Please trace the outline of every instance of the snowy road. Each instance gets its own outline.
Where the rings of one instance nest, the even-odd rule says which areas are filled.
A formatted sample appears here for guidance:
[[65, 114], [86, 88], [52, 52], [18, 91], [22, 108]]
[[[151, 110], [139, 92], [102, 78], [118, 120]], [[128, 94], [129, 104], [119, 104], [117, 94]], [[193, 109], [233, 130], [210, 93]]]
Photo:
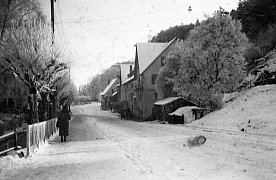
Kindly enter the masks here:
[[[114, 114], [107, 111], [101, 111], [97, 102], [89, 105], [74, 107], [73, 111], [75, 116], [70, 125], [70, 135], [67, 143], [61, 143], [59, 137], [56, 137], [50, 144], [27, 161], [25, 166], [6, 176], [7, 179], [173, 179], [272, 179], [276, 179], [276, 141], [274, 136], [261, 136], [230, 131], [224, 132], [217, 130], [192, 127], [184, 127], [181, 125], [166, 125], [155, 122], [137, 122], [125, 120], [121, 120]], [[191, 148], [185, 146], [187, 138], [200, 134], [206, 136], [207, 140], [203, 146]]]

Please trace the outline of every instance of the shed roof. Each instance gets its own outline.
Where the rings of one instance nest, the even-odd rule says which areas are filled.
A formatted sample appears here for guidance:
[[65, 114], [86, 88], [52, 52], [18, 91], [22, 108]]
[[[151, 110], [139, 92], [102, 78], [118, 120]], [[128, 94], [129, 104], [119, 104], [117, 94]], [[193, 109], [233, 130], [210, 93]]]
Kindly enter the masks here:
[[201, 108], [196, 106], [184, 106], [186, 107], [182, 107], [171, 113], [168, 115], [173, 115], [182, 116], [182, 114], [184, 114], [194, 109], [203, 109], [205, 108]]
[[111, 81], [108, 85], [104, 90], [104, 91], [100, 93], [101, 96], [105, 95], [115, 83], [117, 79], [118, 78], [115, 78], [111, 80]]
[[169, 97], [158, 101], [153, 104], [155, 105], [163, 105], [168, 104], [174, 101], [183, 98], [181, 97]]

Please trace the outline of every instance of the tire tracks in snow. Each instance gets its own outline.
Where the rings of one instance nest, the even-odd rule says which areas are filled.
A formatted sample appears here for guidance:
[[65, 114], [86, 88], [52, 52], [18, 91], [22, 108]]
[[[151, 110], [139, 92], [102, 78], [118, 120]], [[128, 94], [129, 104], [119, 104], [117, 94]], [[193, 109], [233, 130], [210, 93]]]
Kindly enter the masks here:
[[137, 143], [134, 143], [134, 142], [122, 137], [118, 138], [119, 137], [113, 134], [115, 133], [107, 132], [102, 128], [97, 124], [99, 123], [94, 122], [94, 126], [97, 127], [100, 132], [108, 139], [113, 142], [117, 142], [117, 146], [121, 153], [129, 160], [130, 160], [131, 164], [135, 167], [138, 172], [142, 174], [147, 176], [153, 173], [153, 169], [151, 165], [150, 166], [146, 159], [143, 158], [142, 155], [134, 155], [130, 148], [131, 147], [137, 147], [139, 144], [141, 148], [141, 144]]
[[[125, 132], [117, 127], [115, 128], [107, 122], [94, 121], [96, 127], [98, 127], [105, 137], [111, 141], [119, 144], [117, 146], [122, 153], [132, 164], [136, 168], [139, 173], [150, 179], [178, 179], [177, 176], [180, 176], [175, 173], [175, 168], [178, 164], [173, 161], [173, 158], [169, 156], [170, 154], [167, 149], [160, 148], [162, 145], [162, 141], [169, 141], [169, 138], [174, 139], [178, 139], [174, 136], [166, 137], [166, 139], [158, 137], [151, 138], [145, 137], [137, 137], [137, 135]], [[182, 172], [181, 178], [186, 177], [184, 176], [191, 178], [191, 174], [187, 174]], [[181, 136], [180, 139], [184, 139]]]

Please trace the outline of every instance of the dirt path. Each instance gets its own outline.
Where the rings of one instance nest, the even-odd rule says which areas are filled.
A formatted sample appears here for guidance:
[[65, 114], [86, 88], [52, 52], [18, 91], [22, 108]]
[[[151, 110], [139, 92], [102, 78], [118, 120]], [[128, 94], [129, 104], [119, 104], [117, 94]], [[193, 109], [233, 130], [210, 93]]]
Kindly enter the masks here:
[[[89, 105], [74, 107], [75, 119], [71, 122], [70, 135], [67, 143], [60, 143], [59, 137], [53, 141], [42, 151], [31, 158], [29, 163], [26, 167], [19, 169], [17, 173], [13, 173], [10, 179], [165, 179], [247, 179], [276, 179], [276, 142], [275, 137], [267, 136], [263, 136], [230, 131], [221, 131], [217, 129], [208, 129], [193, 127], [185, 127], [181, 125], [166, 125], [155, 122], [137, 122], [125, 120], [121, 120], [114, 114], [107, 111], [100, 111], [99, 104], [96, 103]], [[188, 138], [199, 134], [203, 135], [208, 139], [203, 146], [191, 148], [184, 146]]]

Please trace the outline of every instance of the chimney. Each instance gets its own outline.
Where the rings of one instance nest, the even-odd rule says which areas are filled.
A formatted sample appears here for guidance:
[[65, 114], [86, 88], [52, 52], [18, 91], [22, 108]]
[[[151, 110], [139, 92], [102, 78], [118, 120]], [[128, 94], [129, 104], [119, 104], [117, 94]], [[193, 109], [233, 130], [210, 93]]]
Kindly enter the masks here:
[[132, 71], [132, 65], [130, 65], [130, 75]]

